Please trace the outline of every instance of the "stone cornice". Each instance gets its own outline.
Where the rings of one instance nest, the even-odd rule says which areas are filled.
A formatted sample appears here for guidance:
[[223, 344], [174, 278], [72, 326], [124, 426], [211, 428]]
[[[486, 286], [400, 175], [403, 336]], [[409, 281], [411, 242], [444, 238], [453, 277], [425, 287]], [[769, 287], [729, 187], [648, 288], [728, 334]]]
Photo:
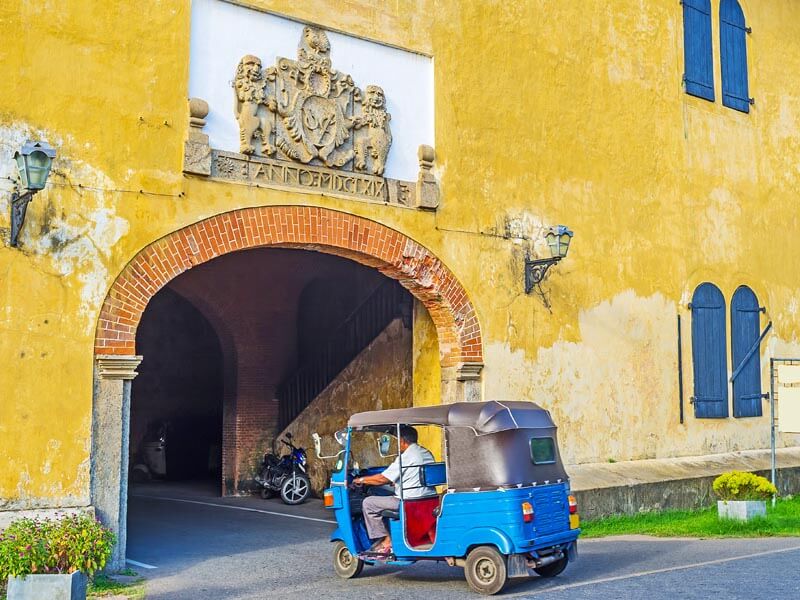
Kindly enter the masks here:
[[457, 369], [457, 381], [469, 381], [480, 380], [482, 371], [484, 366], [483, 363], [461, 363]]
[[96, 360], [98, 374], [102, 379], [121, 380], [131, 380], [135, 378], [137, 374], [136, 369], [142, 360], [143, 356], [117, 355], [97, 355]]

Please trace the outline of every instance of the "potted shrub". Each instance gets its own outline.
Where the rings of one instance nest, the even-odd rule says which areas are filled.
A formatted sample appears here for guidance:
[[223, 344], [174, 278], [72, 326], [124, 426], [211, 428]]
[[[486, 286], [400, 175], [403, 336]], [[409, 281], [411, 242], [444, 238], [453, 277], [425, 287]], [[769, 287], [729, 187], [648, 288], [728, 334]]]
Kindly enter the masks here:
[[89, 515], [64, 515], [45, 520], [25, 518], [16, 521], [0, 534], [0, 578], [8, 578], [7, 600], [26, 600], [36, 598], [46, 598], [50, 600], [82, 600], [86, 599], [87, 576], [104, 567], [111, 553], [115, 538], [114, 534]]
[[748, 472], [732, 471], [721, 475], [713, 481], [713, 490], [720, 499], [718, 503], [718, 514], [720, 518], [726, 518], [747, 521], [755, 517], [766, 517], [766, 501], [778, 492], [770, 481], [763, 477]]

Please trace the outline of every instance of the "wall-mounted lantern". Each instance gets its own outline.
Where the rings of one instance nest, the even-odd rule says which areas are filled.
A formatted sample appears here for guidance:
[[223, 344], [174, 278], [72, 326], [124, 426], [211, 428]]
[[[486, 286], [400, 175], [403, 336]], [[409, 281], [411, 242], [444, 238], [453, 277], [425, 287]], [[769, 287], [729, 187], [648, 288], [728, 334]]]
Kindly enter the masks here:
[[542, 259], [532, 259], [526, 256], [525, 263], [525, 293], [530, 294], [534, 287], [538, 287], [545, 278], [549, 268], [557, 263], [561, 260], [566, 257], [573, 234], [566, 226], [559, 225], [555, 227], [550, 227], [545, 235], [546, 240], [550, 251], [551, 257]]
[[14, 247], [18, 246], [18, 237], [24, 223], [28, 204], [34, 195], [39, 191], [44, 188], [47, 180], [56, 151], [45, 141], [34, 142], [29, 140], [14, 155], [19, 173], [19, 188], [24, 188], [24, 192], [20, 193], [18, 189], [13, 192], [11, 200], [11, 228], [10, 245]]

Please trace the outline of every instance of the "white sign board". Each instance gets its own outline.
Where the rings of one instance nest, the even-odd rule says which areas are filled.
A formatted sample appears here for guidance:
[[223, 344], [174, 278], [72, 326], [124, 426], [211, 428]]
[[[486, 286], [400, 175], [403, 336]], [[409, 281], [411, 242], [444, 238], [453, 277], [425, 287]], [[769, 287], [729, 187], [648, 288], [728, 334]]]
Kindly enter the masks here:
[[[265, 66], [275, 64], [277, 57], [295, 59], [304, 24], [219, 0], [192, 0], [189, 95], [208, 101], [210, 110], [204, 130], [213, 149], [239, 152], [239, 129], [234, 114], [234, 96], [231, 84], [240, 59], [247, 54], [259, 57]], [[420, 144], [435, 146], [434, 129], [433, 63], [431, 58], [338, 33], [328, 32], [332, 68], [351, 75], [356, 85], [363, 89], [370, 84], [383, 87], [391, 120], [392, 143], [384, 176], [390, 178], [415, 181], [419, 170], [417, 151]]]
[[787, 385], [800, 383], [800, 365], [781, 365], [777, 367], [778, 373], [778, 385]]
[[800, 433], [800, 387], [792, 387], [780, 386], [777, 393], [778, 405], [777, 411], [778, 421], [778, 431], [788, 433]]

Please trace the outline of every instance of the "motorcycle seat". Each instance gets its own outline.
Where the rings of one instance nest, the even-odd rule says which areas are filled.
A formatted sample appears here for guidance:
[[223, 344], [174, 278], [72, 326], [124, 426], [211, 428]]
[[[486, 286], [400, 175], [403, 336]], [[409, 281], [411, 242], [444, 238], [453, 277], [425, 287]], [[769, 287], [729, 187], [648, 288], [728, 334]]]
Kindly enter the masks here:
[[394, 520], [399, 520], [400, 518], [399, 510], [385, 509], [381, 511], [381, 516]]

